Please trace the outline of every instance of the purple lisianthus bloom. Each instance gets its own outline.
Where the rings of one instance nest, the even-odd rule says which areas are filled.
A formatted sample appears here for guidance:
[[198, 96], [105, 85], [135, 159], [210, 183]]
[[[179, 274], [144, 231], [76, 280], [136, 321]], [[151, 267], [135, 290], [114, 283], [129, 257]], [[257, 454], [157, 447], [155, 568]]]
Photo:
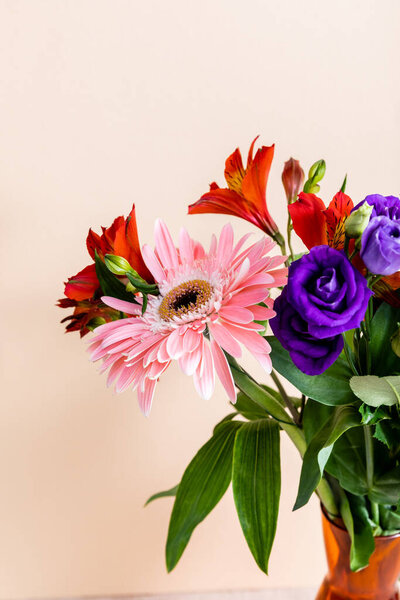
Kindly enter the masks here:
[[400, 220], [400, 199], [394, 196], [385, 196], [378, 194], [370, 194], [351, 211], [353, 212], [356, 210], [365, 202], [373, 206], [373, 210], [371, 215], [371, 219], [378, 216], [385, 216], [393, 220]]
[[361, 246], [360, 255], [368, 270], [372, 273], [385, 276], [391, 275], [400, 269], [400, 220], [392, 219], [387, 216], [377, 216], [371, 219], [361, 238]]
[[307, 323], [288, 301], [287, 296], [287, 287], [285, 287], [281, 295], [275, 300], [274, 309], [277, 313], [274, 318], [270, 320], [271, 329], [284, 348], [288, 351], [293, 362], [303, 373], [310, 375], [317, 375], [323, 373], [328, 367], [332, 365], [340, 354], [343, 348], [343, 339], [341, 335], [338, 335], [321, 339], [315, 337], [310, 334]]
[[307, 324], [309, 334], [319, 339], [328, 338], [359, 326], [364, 317], [372, 291], [368, 288], [366, 279], [353, 266], [344, 253], [328, 246], [324, 245], [313, 247], [310, 252], [291, 264], [289, 270], [287, 289], [287, 298], [292, 307], [299, 313]]

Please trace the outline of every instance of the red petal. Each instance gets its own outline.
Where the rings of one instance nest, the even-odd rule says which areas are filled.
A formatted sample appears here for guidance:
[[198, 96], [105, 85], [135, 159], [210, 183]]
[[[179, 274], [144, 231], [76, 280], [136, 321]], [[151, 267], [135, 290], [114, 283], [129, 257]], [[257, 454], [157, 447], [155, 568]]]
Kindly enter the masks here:
[[351, 198], [342, 192], [338, 192], [333, 199], [324, 213], [326, 221], [328, 240], [329, 245], [337, 249], [343, 249], [345, 237], [345, 222], [354, 206]]
[[95, 249], [99, 253], [103, 254], [104, 252], [102, 241], [101, 237], [90, 228], [88, 234], [86, 241], [87, 248], [90, 255], [93, 260], [95, 260]]
[[241, 193], [242, 181], [245, 175], [245, 171], [242, 160], [241, 154], [238, 148], [227, 158], [225, 165], [225, 178], [230, 189], [238, 193]]
[[74, 276], [68, 279], [68, 281], [65, 286], [65, 294], [69, 299], [80, 301], [87, 299], [92, 298], [99, 286], [94, 264], [91, 264]]
[[326, 221], [324, 213], [325, 206], [322, 200], [313, 194], [301, 192], [299, 196], [298, 200], [292, 204], [288, 206], [289, 213], [292, 219], [294, 231], [302, 240], [308, 249], [318, 245], [327, 245]]

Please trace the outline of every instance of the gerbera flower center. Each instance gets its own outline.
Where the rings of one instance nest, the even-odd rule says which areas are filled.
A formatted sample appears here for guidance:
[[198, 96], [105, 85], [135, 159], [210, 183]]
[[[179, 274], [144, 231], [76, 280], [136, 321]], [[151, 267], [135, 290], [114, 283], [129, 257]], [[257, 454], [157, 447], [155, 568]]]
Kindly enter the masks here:
[[197, 279], [182, 283], [168, 292], [160, 305], [159, 310], [160, 317], [164, 320], [168, 320], [186, 315], [191, 312], [199, 309], [204, 306], [211, 297], [213, 289], [210, 283], [204, 280]]

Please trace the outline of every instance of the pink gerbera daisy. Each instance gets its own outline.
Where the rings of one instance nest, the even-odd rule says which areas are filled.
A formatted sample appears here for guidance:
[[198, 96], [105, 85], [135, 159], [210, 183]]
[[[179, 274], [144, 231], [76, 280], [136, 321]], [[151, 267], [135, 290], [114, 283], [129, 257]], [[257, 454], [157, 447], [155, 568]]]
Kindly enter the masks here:
[[132, 316], [97, 327], [91, 347], [91, 360], [103, 359], [102, 371], [109, 369], [108, 384], [115, 382], [116, 391], [121, 392], [130, 386], [138, 391], [139, 404], [145, 415], [149, 413], [157, 380], [173, 360], [177, 360], [183, 372], [193, 376], [195, 388], [202, 398], [208, 399], [213, 394], [216, 372], [232, 403], [236, 398], [234, 381], [224, 352], [237, 358], [241, 356], [241, 345], [247, 348], [259, 361], [267, 372], [271, 372], [270, 345], [258, 332], [265, 328], [254, 321], [264, 321], [274, 316], [273, 301], [269, 296], [270, 288], [285, 285], [287, 269], [281, 267], [285, 257], [267, 255], [276, 244], [266, 237], [244, 250], [242, 248], [248, 236], [244, 236], [235, 246], [231, 225], [225, 225], [218, 240], [213, 234], [208, 254], [201, 244], [192, 240], [186, 230], [181, 230], [178, 249], [174, 244], [165, 223], [157, 220], [155, 228], [155, 252], [147, 244], [142, 248], [143, 259], [159, 287], [160, 295], [150, 296], [146, 312], [141, 315], [141, 306], [109, 297], [103, 297], [102, 301], [109, 306]]

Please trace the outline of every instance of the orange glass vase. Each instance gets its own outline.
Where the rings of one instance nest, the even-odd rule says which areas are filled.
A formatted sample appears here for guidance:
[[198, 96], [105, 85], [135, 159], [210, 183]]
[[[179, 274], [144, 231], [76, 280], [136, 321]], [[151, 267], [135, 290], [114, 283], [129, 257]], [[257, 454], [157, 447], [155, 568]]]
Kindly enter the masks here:
[[324, 538], [328, 565], [328, 574], [322, 584], [318, 594], [316, 600], [400, 600], [399, 590], [397, 581], [400, 574], [400, 534], [384, 537], [375, 537], [375, 550], [370, 559], [369, 565], [364, 569], [355, 573], [350, 570], [350, 538], [346, 530], [333, 522], [323, 513], [322, 517]]

